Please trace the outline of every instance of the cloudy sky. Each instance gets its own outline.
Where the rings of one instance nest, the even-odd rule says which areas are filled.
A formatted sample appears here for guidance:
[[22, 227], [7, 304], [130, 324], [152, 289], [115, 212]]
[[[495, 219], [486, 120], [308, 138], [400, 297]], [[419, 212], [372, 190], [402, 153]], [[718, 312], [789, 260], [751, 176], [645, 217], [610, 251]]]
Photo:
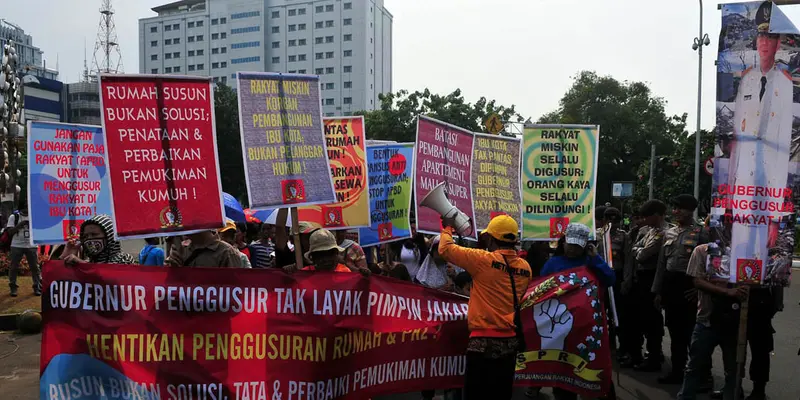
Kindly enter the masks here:
[[[448, 93], [459, 87], [470, 102], [484, 95], [505, 105], [515, 104], [520, 113], [533, 119], [556, 108], [560, 98], [568, 88], [572, 78], [579, 70], [591, 70], [623, 80], [646, 81], [657, 95], [667, 99], [669, 114], [688, 113], [693, 128], [696, 116], [697, 72], [697, 52], [691, 50], [692, 41], [698, 34], [698, 1], [681, 0], [384, 0], [394, 19], [393, 90], [430, 88], [433, 92]], [[99, 0], [0, 0], [6, 5], [3, 17], [20, 25], [34, 37], [34, 43], [44, 51], [48, 66], [55, 66], [58, 57], [61, 81], [77, 81], [82, 70], [85, 43], [90, 63], [97, 33]], [[115, 0], [116, 24], [126, 72], [138, 72], [138, 19], [155, 15], [150, 8], [170, 2], [166, 0]], [[702, 126], [709, 129], [714, 123], [714, 65], [720, 21], [717, 2], [705, 1], [704, 14], [705, 30], [712, 39], [704, 54]], [[793, 20], [800, 21], [800, 5], [782, 7]]]

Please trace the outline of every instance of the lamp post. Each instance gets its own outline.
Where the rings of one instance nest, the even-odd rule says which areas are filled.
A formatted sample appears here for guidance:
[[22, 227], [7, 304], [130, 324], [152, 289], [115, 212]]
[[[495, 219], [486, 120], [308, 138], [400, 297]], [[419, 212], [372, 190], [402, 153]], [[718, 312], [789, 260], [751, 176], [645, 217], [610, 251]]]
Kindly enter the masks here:
[[[700, 161], [701, 147], [701, 110], [702, 88], [702, 55], [703, 47], [710, 44], [709, 36], [703, 32], [703, 1], [699, 0], [700, 9], [699, 20], [699, 36], [695, 38], [691, 49], [698, 51], [698, 79], [697, 102], [696, 130], [695, 137], [696, 141], [695, 146], [694, 185], [694, 197], [699, 200]], [[695, 219], [697, 216], [697, 210], [694, 211]]]

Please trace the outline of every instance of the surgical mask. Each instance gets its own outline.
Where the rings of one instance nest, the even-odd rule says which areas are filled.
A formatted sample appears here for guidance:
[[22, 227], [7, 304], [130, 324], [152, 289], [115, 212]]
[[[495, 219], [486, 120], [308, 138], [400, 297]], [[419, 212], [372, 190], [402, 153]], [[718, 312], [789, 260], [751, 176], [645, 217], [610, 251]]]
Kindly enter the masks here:
[[104, 239], [90, 239], [88, 240], [84, 240], [82, 244], [84, 251], [90, 256], [94, 256], [103, 252], [106, 244]]

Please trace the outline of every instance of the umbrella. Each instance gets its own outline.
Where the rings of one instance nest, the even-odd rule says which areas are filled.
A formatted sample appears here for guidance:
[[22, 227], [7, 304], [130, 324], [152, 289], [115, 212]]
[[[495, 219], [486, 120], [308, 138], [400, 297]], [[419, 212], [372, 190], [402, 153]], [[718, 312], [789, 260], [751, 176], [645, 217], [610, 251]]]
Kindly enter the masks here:
[[246, 222], [245, 214], [243, 209], [240, 203], [231, 195], [227, 193], [223, 192], [223, 197], [225, 213], [226, 217], [234, 221], [239, 222]]
[[273, 210], [263, 210], [259, 211], [248, 208], [244, 210], [244, 212], [247, 222], [257, 223], [266, 222], [265, 220], [269, 217]]

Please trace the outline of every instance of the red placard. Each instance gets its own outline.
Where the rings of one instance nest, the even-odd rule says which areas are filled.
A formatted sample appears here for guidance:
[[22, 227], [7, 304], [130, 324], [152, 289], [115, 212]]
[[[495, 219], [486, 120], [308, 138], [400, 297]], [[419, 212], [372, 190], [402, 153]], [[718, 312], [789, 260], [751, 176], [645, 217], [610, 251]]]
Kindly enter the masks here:
[[113, 216], [118, 237], [127, 238], [171, 235], [221, 227], [224, 223], [224, 212], [219, 174], [214, 121], [213, 90], [210, 78], [142, 75], [100, 75], [101, 103], [111, 185]]

